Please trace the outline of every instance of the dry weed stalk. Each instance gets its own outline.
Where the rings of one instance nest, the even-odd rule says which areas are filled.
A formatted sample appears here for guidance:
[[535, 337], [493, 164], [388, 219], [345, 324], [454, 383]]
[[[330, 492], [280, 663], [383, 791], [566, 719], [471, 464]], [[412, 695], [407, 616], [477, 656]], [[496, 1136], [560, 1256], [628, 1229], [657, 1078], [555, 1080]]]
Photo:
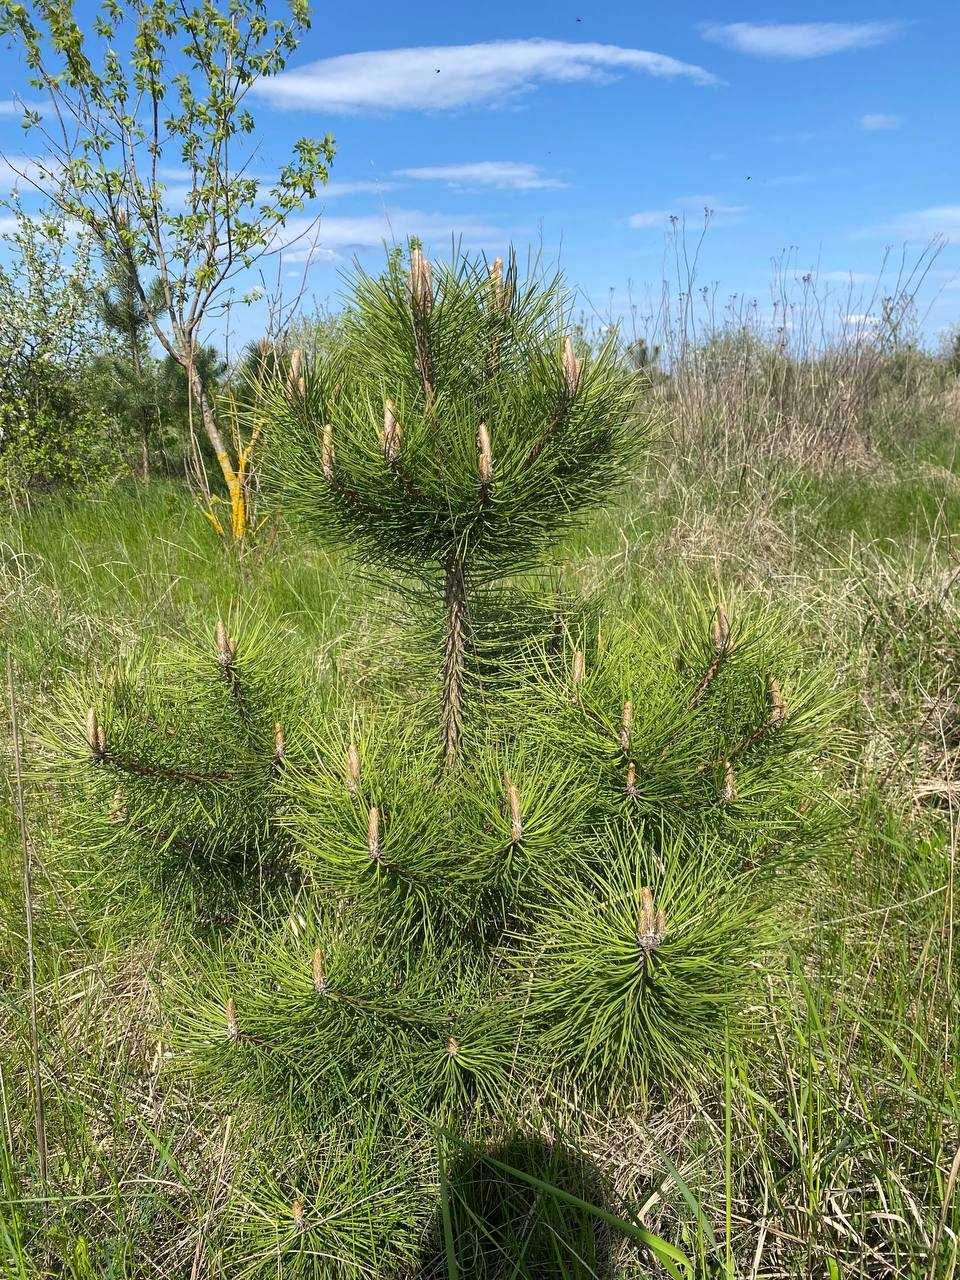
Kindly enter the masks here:
[[852, 278], [840, 286], [815, 271], [801, 271], [788, 253], [774, 263], [771, 285], [772, 307], [738, 293], [724, 300], [717, 285], [703, 286], [698, 277], [702, 234], [693, 248], [681, 223], [669, 233], [662, 291], [634, 310], [631, 354], [648, 375], [649, 394], [676, 425], [676, 455], [719, 484], [742, 486], [762, 461], [785, 461], [829, 465], [843, 459], [856, 459], [893, 425], [942, 412], [942, 381], [918, 338], [931, 271], [943, 246], [934, 240], [915, 252], [885, 253], [873, 280], [861, 286]]

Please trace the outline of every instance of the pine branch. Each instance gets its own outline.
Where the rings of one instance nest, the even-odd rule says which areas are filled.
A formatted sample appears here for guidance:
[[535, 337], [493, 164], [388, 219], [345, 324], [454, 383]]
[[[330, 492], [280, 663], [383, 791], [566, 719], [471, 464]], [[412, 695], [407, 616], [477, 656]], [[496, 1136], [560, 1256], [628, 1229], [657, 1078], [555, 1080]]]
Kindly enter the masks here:
[[722, 605], [717, 605], [714, 615], [712, 630], [712, 637], [714, 656], [697, 685], [690, 699], [690, 705], [695, 706], [704, 696], [718, 675], [722, 666], [729, 656], [732, 649], [732, 641], [730, 624], [725, 610]]
[[564, 341], [563, 352], [563, 365], [564, 393], [552, 417], [535, 442], [528, 456], [527, 463], [529, 467], [538, 460], [543, 451], [552, 441], [554, 436], [563, 426], [574, 398], [580, 386], [581, 374], [581, 363], [574, 353], [571, 337], [567, 336]]
[[108, 765], [119, 773], [171, 782], [201, 785], [221, 784], [241, 780], [245, 775], [235, 772], [199, 772], [177, 767], [160, 765], [127, 756], [120, 756], [106, 749], [94, 757], [96, 763]]

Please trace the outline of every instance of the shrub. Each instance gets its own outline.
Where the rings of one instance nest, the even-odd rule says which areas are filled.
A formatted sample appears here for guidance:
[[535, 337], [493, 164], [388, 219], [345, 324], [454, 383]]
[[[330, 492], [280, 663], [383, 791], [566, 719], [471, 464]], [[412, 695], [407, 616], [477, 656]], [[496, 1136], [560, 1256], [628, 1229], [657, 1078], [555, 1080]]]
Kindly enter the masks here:
[[6, 489], [16, 491], [95, 482], [122, 469], [125, 441], [116, 420], [105, 410], [102, 381], [93, 363], [99, 349], [99, 320], [93, 275], [91, 238], [72, 234], [63, 217], [30, 217], [14, 207], [15, 230], [7, 236], [13, 251], [11, 265], [0, 269], [0, 478]]

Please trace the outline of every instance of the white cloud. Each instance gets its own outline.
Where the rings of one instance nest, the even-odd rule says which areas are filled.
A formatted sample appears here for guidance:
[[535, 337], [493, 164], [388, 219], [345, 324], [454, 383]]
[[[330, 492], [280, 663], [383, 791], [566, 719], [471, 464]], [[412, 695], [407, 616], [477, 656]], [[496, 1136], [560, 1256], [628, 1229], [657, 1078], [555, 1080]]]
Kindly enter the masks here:
[[[181, 179], [190, 179], [190, 171], [172, 167], [157, 171], [164, 183], [163, 200], [169, 210], [182, 210], [187, 207], [194, 190], [190, 182]], [[356, 195], [374, 195], [393, 190], [396, 183], [365, 180], [361, 181], [329, 182], [317, 188], [317, 199], [321, 201], [329, 199], [333, 200]], [[267, 192], [277, 180], [275, 176], [248, 172], [244, 177], [255, 178], [260, 184], [261, 198], [265, 198]]]
[[378, 194], [382, 192], [393, 190], [396, 184], [388, 181], [364, 180], [359, 181], [329, 182], [318, 188], [318, 198], [325, 199], [336, 199], [361, 194]]
[[749, 55], [772, 58], [804, 59], [871, 47], [892, 39], [903, 28], [899, 22], [815, 23], [740, 23], [709, 23], [700, 25], [700, 33], [707, 39]]
[[859, 127], [866, 131], [881, 131], [897, 129], [900, 123], [900, 119], [897, 115], [880, 113], [866, 113], [859, 118]]
[[841, 318], [844, 325], [852, 327], [859, 327], [866, 328], [875, 327], [879, 322], [878, 318], [864, 313], [848, 313]]
[[960, 243], [960, 204], [929, 207], [904, 214], [891, 222], [873, 230], [905, 240], [927, 242], [939, 239], [949, 243]]
[[685, 211], [709, 212], [712, 219], [734, 217], [746, 211], [747, 206], [730, 204], [725, 202], [710, 194], [678, 197], [676, 203]]
[[641, 229], [663, 225], [674, 215], [668, 210], [649, 210], [630, 215], [629, 224], [632, 228]]
[[291, 246], [283, 251], [284, 262], [292, 263], [316, 256], [330, 260], [344, 251], [382, 248], [385, 244], [402, 243], [411, 235], [419, 236], [425, 243], [445, 247], [455, 238], [467, 247], [484, 248], [503, 245], [509, 238], [507, 232], [473, 215], [438, 214], [415, 210], [389, 209], [382, 212], [352, 217], [322, 217], [318, 221], [303, 217], [289, 220], [276, 247]]
[[396, 176], [425, 181], [444, 181], [449, 186], [459, 188], [473, 188], [481, 186], [490, 186], [505, 189], [526, 190], [563, 187], [567, 184], [544, 174], [538, 167], [531, 164], [509, 161], [483, 161], [470, 163], [431, 166], [398, 170]]
[[326, 58], [260, 81], [254, 89], [278, 108], [311, 108], [344, 112], [371, 110], [441, 110], [472, 104], [498, 102], [546, 82], [603, 82], [634, 71], [665, 78], [683, 77], [702, 85], [718, 83], [717, 79], [704, 69], [655, 52], [598, 43], [576, 43], [543, 39], [493, 41], [459, 46], [426, 46], [356, 53]]
[[676, 198], [673, 209], [647, 210], [631, 215], [628, 221], [630, 226], [635, 229], [644, 229], [663, 226], [673, 218], [681, 218], [685, 213], [698, 214], [704, 217], [709, 213], [711, 223], [734, 220], [747, 210], [747, 206], [730, 204], [722, 201], [711, 195], [689, 195]]

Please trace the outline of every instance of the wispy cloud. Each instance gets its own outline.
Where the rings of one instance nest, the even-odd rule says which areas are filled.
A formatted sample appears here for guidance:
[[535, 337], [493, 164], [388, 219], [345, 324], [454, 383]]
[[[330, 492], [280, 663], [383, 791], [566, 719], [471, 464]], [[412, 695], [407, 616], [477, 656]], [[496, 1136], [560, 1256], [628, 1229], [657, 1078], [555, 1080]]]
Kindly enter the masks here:
[[803, 172], [799, 173], [785, 174], [758, 180], [758, 185], [767, 188], [780, 188], [806, 185], [814, 181], [814, 176], [810, 173]]
[[[398, 184], [392, 181], [359, 180], [341, 182], [333, 181], [317, 188], [317, 201], [335, 200], [360, 195], [378, 195], [394, 190]], [[170, 208], [181, 209], [186, 207], [195, 191], [190, 182], [185, 180], [190, 178], [190, 170], [170, 167], [159, 171], [159, 176], [165, 183], [163, 196], [165, 204]], [[261, 186], [261, 191], [267, 192], [277, 180], [276, 175], [248, 173], [244, 176], [257, 179]]]
[[960, 243], [960, 204], [935, 206], [906, 213], [886, 224], [870, 229], [867, 234], [878, 233], [908, 241], [929, 242], [936, 239], [951, 243]]
[[676, 203], [682, 210], [687, 211], [709, 213], [712, 218], [729, 218], [737, 216], [746, 211], [747, 206], [739, 204], [730, 204], [711, 194], [697, 194], [678, 197]]
[[14, 191], [30, 191], [36, 184], [48, 181], [53, 177], [55, 161], [36, 157], [22, 156], [14, 156], [10, 158], [0, 156], [0, 193], [8, 194]]
[[0, 99], [0, 118], [11, 117], [22, 118], [25, 111], [38, 112], [43, 113], [46, 104], [42, 102], [31, 101], [18, 98], [11, 98], [7, 99]]
[[805, 59], [872, 47], [894, 38], [903, 29], [900, 22], [814, 23], [703, 23], [699, 29], [704, 38], [749, 55], [770, 58]]
[[437, 110], [503, 101], [548, 82], [604, 82], [624, 74], [639, 72], [662, 78], [684, 78], [702, 85], [719, 83], [707, 70], [656, 52], [597, 43], [578, 43], [541, 39], [495, 41], [457, 46], [427, 46], [355, 53], [323, 59], [257, 82], [256, 91], [275, 106], [345, 112], [408, 110]]
[[674, 214], [669, 210], [648, 210], [633, 214], [629, 218], [629, 225], [635, 229], [643, 229], [663, 226]]
[[504, 189], [527, 190], [563, 187], [567, 184], [542, 172], [538, 167], [531, 164], [511, 161], [482, 161], [471, 163], [440, 165], [397, 170], [396, 176], [419, 181], [441, 181], [451, 187], [465, 189], [488, 186]]
[[384, 245], [403, 241], [412, 235], [418, 236], [427, 244], [448, 245], [454, 237], [468, 248], [486, 248], [503, 245], [510, 237], [506, 231], [475, 215], [450, 215], [407, 209], [388, 209], [378, 213], [339, 217], [323, 217], [317, 222], [304, 217], [290, 220], [284, 230], [282, 241], [274, 247], [283, 250], [284, 260], [289, 263], [305, 260], [315, 253], [328, 259], [338, 256], [343, 252], [378, 249]]
[[876, 274], [849, 270], [831, 270], [818, 273], [818, 279], [828, 283], [836, 283], [854, 286], [872, 284], [876, 282], [877, 278]]
[[397, 184], [390, 181], [364, 180], [357, 181], [329, 182], [318, 189], [318, 197], [322, 199], [338, 199], [363, 194], [376, 194], [393, 190]]
[[900, 123], [900, 117], [894, 114], [876, 113], [868, 113], [861, 116], [858, 122], [861, 129], [870, 132], [892, 130], [898, 128]]
[[689, 195], [676, 198], [673, 208], [641, 211], [630, 216], [628, 220], [630, 226], [635, 229], [644, 229], [664, 226], [670, 219], [682, 217], [686, 214], [700, 214], [705, 217], [709, 216], [712, 223], [735, 220], [747, 210], [747, 206], [727, 203], [712, 195]]

